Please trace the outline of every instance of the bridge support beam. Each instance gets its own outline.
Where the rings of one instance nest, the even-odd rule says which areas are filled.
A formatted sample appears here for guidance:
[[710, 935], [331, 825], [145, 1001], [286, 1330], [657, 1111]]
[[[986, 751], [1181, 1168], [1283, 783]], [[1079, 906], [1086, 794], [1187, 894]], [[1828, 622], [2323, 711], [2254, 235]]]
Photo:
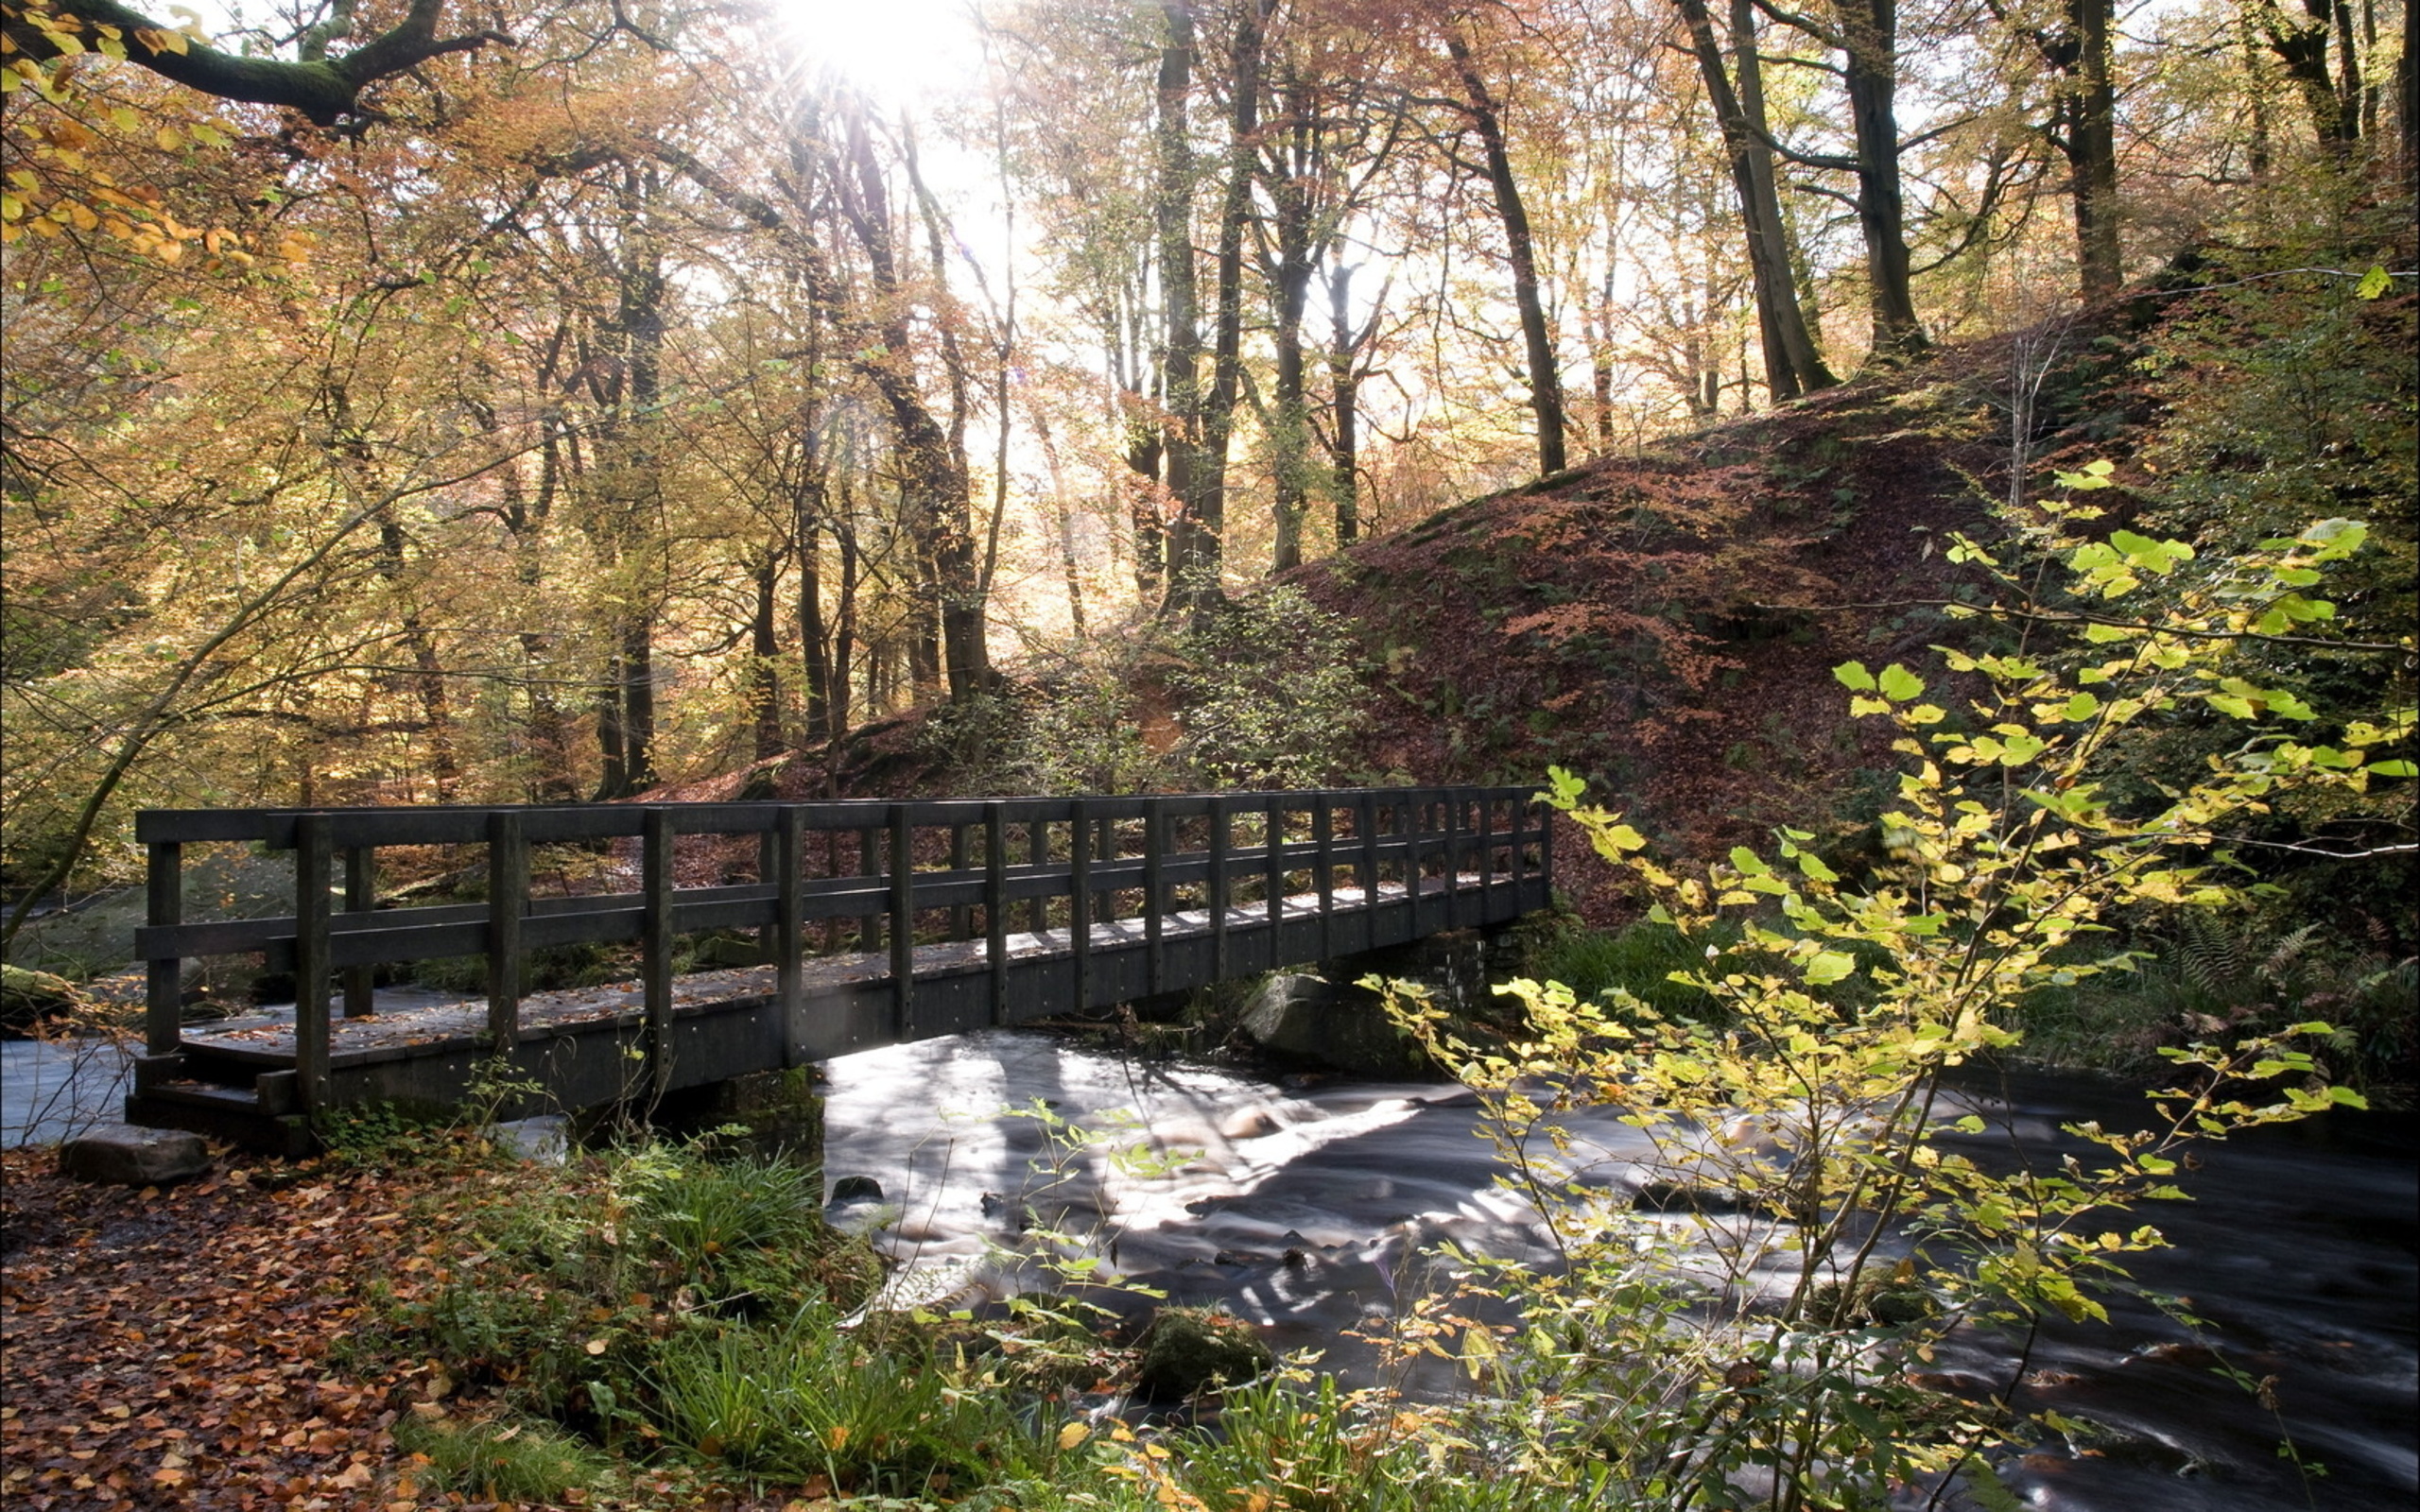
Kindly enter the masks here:
[[730, 1144], [753, 1155], [779, 1158], [821, 1169], [824, 1145], [824, 1102], [820, 1073], [812, 1066], [797, 1066], [781, 1070], [752, 1073], [667, 1094], [649, 1121], [659, 1130], [677, 1135], [691, 1135], [735, 1127], [745, 1131], [731, 1138]]

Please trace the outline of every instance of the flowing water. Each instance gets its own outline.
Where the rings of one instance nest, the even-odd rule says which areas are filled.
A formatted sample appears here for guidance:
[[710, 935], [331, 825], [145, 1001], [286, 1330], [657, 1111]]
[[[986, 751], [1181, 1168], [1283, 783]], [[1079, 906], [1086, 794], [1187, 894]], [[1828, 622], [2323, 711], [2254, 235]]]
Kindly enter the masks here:
[[[1346, 1332], [1396, 1314], [1442, 1242], [1544, 1264], [1551, 1254], [1532, 1211], [1501, 1190], [1473, 1098], [1450, 1084], [1268, 1079], [1228, 1069], [1132, 1059], [1046, 1035], [996, 1031], [887, 1048], [829, 1062], [826, 1169], [832, 1177], [871, 1177], [882, 1192], [838, 1207], [841, 1219], [874, 1228], [905, 1264], [899, 1285], [913, 1299], [955, 1308], [1047, 1282], [1028, 1265], [1000, 1259], [1003, 1246], [1035, 1249], [1037, 1230], [1065, 1235], [1111, 1274], [1253, 1320], [1276, 1349], [1321, 1349], [1323, 1366], [1367, 1381], [1377, 1361]], [[2148, 1211], [2175, 1247], [2133, 1259], [2135, 1277], [2203, 1321], [2198, 1329], [2135, 1298], [2111, 1297], [2109, 1326], [2047, 1326], [2030, 1342], [1963, 1335], [1935, 1362], [1945, 1383], [1973, 1392], [2016, 1390], [2021, 1409], [2052, 1409], [2093, 1427], [2046, 1438], [2006, 1473], [2029, 1504], [2090, 1512], [2411, 1507], [2420, 1487], [2415, 1366], [2415, 1144], [2410, 1120], [2339, 1115], [2207, 1147], [2183, 1183], [2198, 1199]], [[2055, 1160], [2064, 1122], [2140, 1119], [2140, 1095], [2083, 1076], [1980, 1077], [1963, 1092], [1996, 1125], [1978, 1159]], [[1609, 1181], [1645, 1153], [1644, 1136], [1603, 1117], [1586, 1125]], [[1114, 1147], [1166, 1157], [1136, 1169], [1108, 1159]], [[2308, 1476], [2277, 1450], [2288, 1437], [2302, 1459], [2326, 1468]], [[1106, 1290], [1113, 1308], [1144, 1305]]]

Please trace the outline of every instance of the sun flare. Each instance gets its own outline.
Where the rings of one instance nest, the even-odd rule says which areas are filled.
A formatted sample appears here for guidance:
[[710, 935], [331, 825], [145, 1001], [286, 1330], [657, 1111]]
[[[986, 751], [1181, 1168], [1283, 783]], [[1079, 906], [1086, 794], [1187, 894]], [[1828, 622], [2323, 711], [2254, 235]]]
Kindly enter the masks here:
[[889, 104], [901, 105], [950, 92], [964, 85], [972, 76], [981, 53], [975, 0], [776, 0], [777, 11], [799, 66], [810, 76], [827, 73], [838, 76]]

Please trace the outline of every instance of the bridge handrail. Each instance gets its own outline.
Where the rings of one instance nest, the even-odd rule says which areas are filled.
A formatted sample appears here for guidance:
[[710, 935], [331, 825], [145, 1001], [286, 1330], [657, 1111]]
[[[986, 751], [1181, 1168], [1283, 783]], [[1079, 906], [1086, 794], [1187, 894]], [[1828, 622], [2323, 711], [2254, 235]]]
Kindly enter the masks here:
[[[183, 959], [251, 952], [295, 972], [297, 1085], [305, 1108], [317, 1106], [326, 1083], [332, 980], [341, 974], [346, 1015], [371, 1011], [371, 969], [380, 964], [476, 954], [487, 958], [490, 1040], [508, 1047], [518, 1038], [522, 963], [530, 951], [562, 944], [638, 942], [650, 1063], [669, 1028], [674, 937], [708, 929], [756, 929], [786, 1015], [802, 1002], [806, 925], [856, 919], [860, 952], [887, 945], [895, 1019], [904, 1033], [913, 994], [917, 915], [946, 910], [949, 938], [986, 939], [995, 1018], [1003, 1021], [1010, 915], [1023, 903], [1030, 932], [1049, 928], [1048, 902], [1059, 898], [1081, 991], [1093, 924], [1118, 915], [1115, 895], [1140, 891], [1151, 983], [1160, 982], [1162, 939], [1176, 888], [1197, 893], [1222, 964], [1231, 909], [1255, 893], [1276, 921], [1290, 874], [1307, 874], [1325, 934], [1341, 871], [1374, 898], [1388, 868], [1418, 905], [1432, 889], [1413, 883], [1434, 867], [1447, 927], [1456, 923], [1465, 865], [1478, 860], [1478, 889], [1551, 877], [1547, 813], [1528, 787], [1425, 786], [1152, 796], [328, 809], [150, 810], [137, 815], [137, 838], [148, 850], [148, 923], [137, 931], [136, 955], [147, 963], [147, 1060], [173, 1066], [180, 1039]], [[183, 846], [233, 840], [295, 852], [297, 913], [278, 918], [186, 921], [182, 876]], [[487, 902], [379, 908], [374, 851], [384, 846], [476, 845], [487, 848]], [[638, 838], [640, 890], [543, 898], [530, 895], [530, 850], [537, 845]], [[757, 880], [707, 886], [677, 886], [672, 863], [679, 835], [758, 837]], [[808, 876], [805, 842], [814, 834], [856, 850], [852, 874]], [[942, 864], [919, 866], [919, 833], [947, 832]], [[1236, 818], [1259, 819], [1253, 844], [1237, 844]], [[341, 873], [343, 906], [330, 901]]]

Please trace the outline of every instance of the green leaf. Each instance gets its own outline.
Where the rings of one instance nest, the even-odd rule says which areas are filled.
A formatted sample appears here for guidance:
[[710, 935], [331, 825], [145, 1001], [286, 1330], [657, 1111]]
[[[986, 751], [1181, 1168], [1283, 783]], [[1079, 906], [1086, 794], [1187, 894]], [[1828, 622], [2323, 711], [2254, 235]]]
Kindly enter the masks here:
[[1903, 702], [1921, 696], [1927, 684], [1902, 665], [1894, 662], [1885, 669], [1878, 679], [1879, 690], [1888, 698], [1895, 702]]
[[2364, 274], [2356, 286], [2355, 292], [2357, 297], [2365, 301], [2373, 301], [2382, 296], [2391, 287], [2392, 280], [2390, 274], [2382, 266], [2373, 265]]
[[2369, 765], [2367, 769], [2371, 775], [2392, 777], [2411, 777], [2420, 770], [2411, 760], [2394, 759]]
[[1854, 973], [1856, 967], [1855, 958], [1844, 952], [1820, 952], [1808, 962], [1804, 977], [1810, 986], [1822, 986], [1842, 980]]
[[1837, 679], [1853, 690], [1871, 691], [1876, 686], [1873, 676], [1861, 663], [1853, 661], [1840, 665], [1832, 669]]

